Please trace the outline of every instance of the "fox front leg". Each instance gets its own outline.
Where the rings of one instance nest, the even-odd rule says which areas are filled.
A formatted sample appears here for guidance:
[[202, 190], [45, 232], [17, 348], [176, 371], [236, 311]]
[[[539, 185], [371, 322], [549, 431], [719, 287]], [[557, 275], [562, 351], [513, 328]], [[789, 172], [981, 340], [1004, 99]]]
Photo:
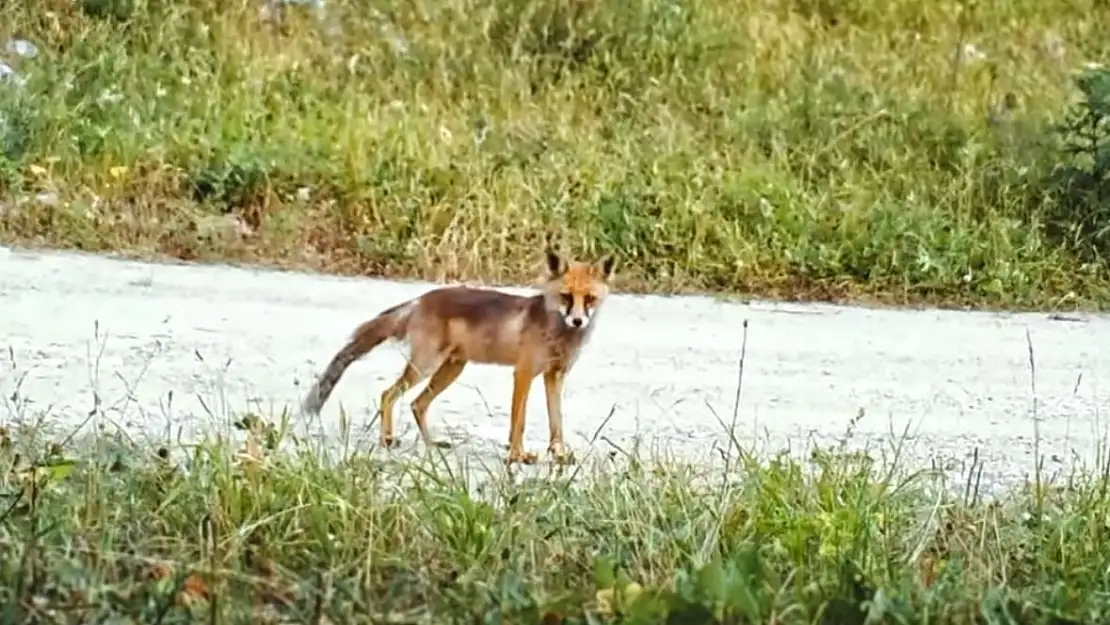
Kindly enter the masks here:
[[532, 370], [525, 366], [518, 366], [514, 372], [514, 383], [511, 408], [508, 457], [506, 459], [507, 464], [521, 463], [526, 464], [534, 464], [538, 458], [535, 453], [523, 451], [523, 438], [525, 426], [527, 400], [531, 384], [535, 376]]
[[549, 426], [549, 442], [548, 451], [559, 464], [574, 464], [574, 455], [566, 449], [563, 431], [563, 421], [561, 409], [561, 400], [565, 376], [565, 371], [558, 368], [551, 368], [544, 372], [544, 378]]

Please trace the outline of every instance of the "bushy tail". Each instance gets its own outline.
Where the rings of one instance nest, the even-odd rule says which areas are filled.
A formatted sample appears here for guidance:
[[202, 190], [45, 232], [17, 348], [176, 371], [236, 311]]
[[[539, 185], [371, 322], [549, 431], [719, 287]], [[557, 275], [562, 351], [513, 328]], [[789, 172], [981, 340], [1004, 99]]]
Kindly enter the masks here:
[[318, 414], [346, 370], [350, 365], [390, 338], [400, 339], [404, 337], [413, 306], [413, 302], [405, 302], [384, 311], [374, 318], [361, 324], [356, 328], [347, 344], [336, 353], [323, 373], [306, 395], [302, 403], [302, 413], [314, 415]]

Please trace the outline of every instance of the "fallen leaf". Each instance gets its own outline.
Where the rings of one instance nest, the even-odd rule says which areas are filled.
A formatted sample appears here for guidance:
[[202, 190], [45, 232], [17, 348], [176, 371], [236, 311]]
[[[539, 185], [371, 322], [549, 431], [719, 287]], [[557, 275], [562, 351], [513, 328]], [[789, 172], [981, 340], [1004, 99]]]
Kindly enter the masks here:
[[172, 576], [173, 570], [169, 564], [164, 562], [160, 562], [151, 566], [147, 573], [148, 578], [156, 582], [165, 580]]
[[604, 617], [609, 617], [613, 615], [614, 590], [611, 588], [605, 588], [596, 592], [595, 596], [597, 612]]
[[60, 482], [69, 476], [77, 466], [77, 462], [73, 460], [56, 460], [39, 464], [29, 469], [20, 472], [19, 477], [28, 481], [33, 478], [45, 478], [50, 482]]
[[186, 579], [178, 595], [178, 602], [187, 607], [208, 599], [209, 595], [207, 585], [198, 573], [192, 573]]
[[260, 575], [267, 578], [272, 578], [276, 576], [276, 566], [271, 559], [264, 557], [259, 557], [257, 560], [257, 566]]
[[621, 590], [622, 597], [624, 601], [629, 602], [633, 601], [642, 593], [643, 589], [639, 583], [635, 582], [630, 582]]
[[267, 604], [278, 605], [289, 607], [295, 604], [292, 594], [292, 589], [288, 588], [282, 588], [275, 582], [263, 583], [261, 595], [262, 602]]
[[264, 452], [262, 447], [259, 443], [256, 436], [253, 433], [248, 435], [244, 445], [244, 449], [237, 454], [239, 459], [243, 464], [253, 466], [261, 464], [264, 459]]

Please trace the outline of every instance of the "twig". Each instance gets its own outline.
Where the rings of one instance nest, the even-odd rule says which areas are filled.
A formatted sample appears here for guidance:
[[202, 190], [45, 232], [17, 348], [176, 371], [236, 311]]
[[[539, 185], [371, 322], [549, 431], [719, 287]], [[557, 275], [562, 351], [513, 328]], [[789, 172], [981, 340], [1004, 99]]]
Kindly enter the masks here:
[[1040, 439], [1039, 421], [1037, 411], [1036, 369], [1034, 351], [1030, 331], [1026, 327], [1026, 336], [1030, 374], [1030, 380], [1032, 395], [1032, 411], [1034, 434], [1034, 474], [1038, 519], [1043, 512], [1043, 496], [1041, 478]]
[[[746, 359], [746, 348], [748, 336], [748, 321], [746, 318], [742, 324], [742, 338], [741, 351], [738, 362], [737, 377], [732, 420], [729, 430], [730, 441], [738, 454], [742, 456], [745, 455], [735, 434], [735, 430], [739, 412], [739, 407], [742, 391], [742, 385], [744, 370]], [[725, 459], [726, 464], [725, 469], [725, 473], [727, 476], [731, 468], [731, 453]]]

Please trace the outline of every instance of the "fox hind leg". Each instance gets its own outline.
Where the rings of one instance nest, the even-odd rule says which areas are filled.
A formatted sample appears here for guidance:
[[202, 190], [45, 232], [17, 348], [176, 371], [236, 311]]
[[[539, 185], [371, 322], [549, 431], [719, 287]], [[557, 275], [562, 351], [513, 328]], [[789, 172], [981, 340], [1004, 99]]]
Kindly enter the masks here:
[[424, 341], [414, 341], [408, 356], [408, 362], [396, 381], [382, 393], [382, 446], [387, 448], [396, 445], [398, 441], [393, 435], [393, 409], [398, 400], [414, 386], [439, 370], [447, 360], [448, 352], [444, 351], [440, 345]]
[[432, 440], [427, 424], [427, 411], [434, 399], [456, 381], [466, 366], [466, 362], [450, 355], [432, 375], [426, 387], [411, 404], [411, 408], [422, 437], [426, 444], [442, 448], [451, 448], [451, 443], [442, 440], [436, 441]]
[[441, 367], [446, 355], [432, 349], [424, 348], [420, 345], [414, 345], [410, 353], [408, 362], [398, 379], [382, 393], [380, 402], [381, 408], [381, 443], [383, 447], [389, 448], [395, 446], [398, 442], [393, 435], [394, 415], [394, 408], [397, 401], [401, 396]]
[[421, 371], [410, 362], [406, 364], [401, 374], [393, 384], [382, 393], [380, 401], [381, 420], [380, 425], [380, 441], [382, 446], [388, 449], [400, 443], [393, 435], [393, 416], [394, 406], [398, 398], [422, 380], [424, 376]]

